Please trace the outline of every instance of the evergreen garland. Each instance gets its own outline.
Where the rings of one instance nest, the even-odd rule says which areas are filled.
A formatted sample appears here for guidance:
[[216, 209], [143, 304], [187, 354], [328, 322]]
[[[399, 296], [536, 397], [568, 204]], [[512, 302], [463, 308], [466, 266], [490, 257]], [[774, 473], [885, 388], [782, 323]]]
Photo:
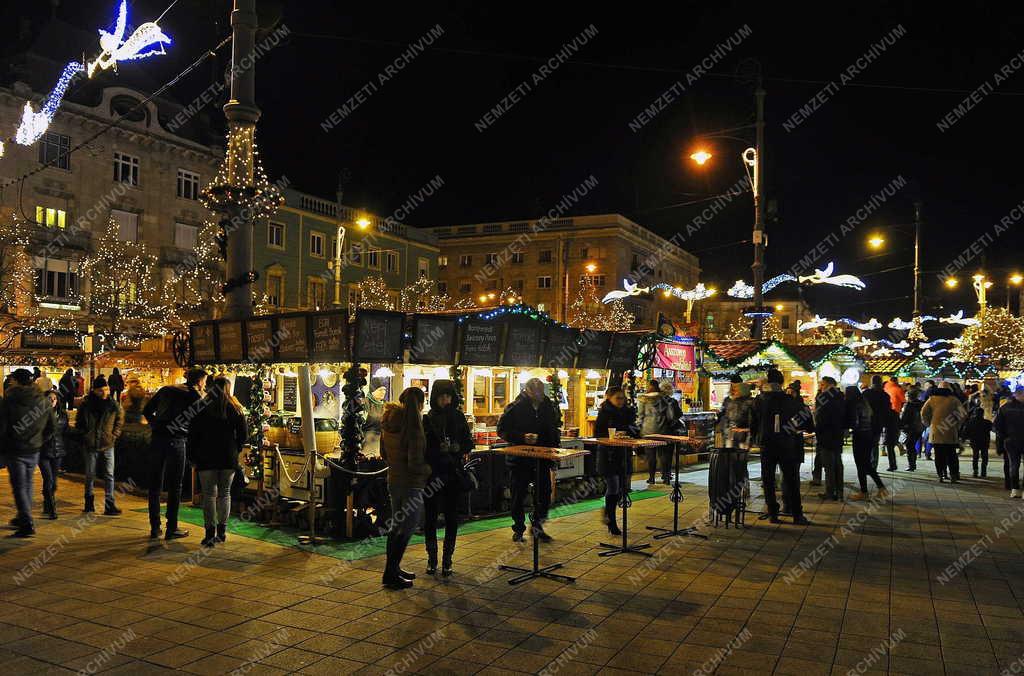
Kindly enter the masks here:
[[364, 419], [364, 395], [363, 390], [367, 383], [366, 372], [358, 363], [353, 363], [349, 369], [344, 373], [345, 384], [342, 389], [344, 396], [341, 437], [342, 445], [342, 465], [352, 470], [356, 469], [357, 457], [362, 448], [364, 437], [363, 425]]

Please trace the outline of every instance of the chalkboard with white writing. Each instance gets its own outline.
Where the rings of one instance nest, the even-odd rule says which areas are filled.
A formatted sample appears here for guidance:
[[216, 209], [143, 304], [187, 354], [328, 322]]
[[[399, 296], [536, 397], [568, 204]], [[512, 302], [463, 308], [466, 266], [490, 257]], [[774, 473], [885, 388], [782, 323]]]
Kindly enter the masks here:
[[415, 321], [414, 334], [410, 356], [410, 362], [422, 364], [440, 364], [447, 365], [454, 364], [455, 356], [455, 340], [457, 332], [457, 323], [454, 317], [446, 317], [416, 316]]
[[304, 313], [279, 316], [277, 322], [277, 333], [279, 342], [278, 353], [278, 360], [286, 362], [309, 362], [309, 346], [308, 315]]
[[405, 314], [401, 313], [369, 310], [359, 310], [356, 316], [356, 325], [353, 360], [357, 362], [370, 363], [395, 363], [402, 361], [402, 334]]
[[310, 314], [310, 327], [312, 343], [312, 350], [311, 359], [318, 362], [331, 361], [349, 361], [349, 319], [347, 310], [336, 310], [327, 312], [314, 313]]
[[298, 412], [298, 378], [286, 376], [283, 379], [282, 410], [290, 412]]
[[245, 322], [246, 344], [246, 360], [254, 363], [273, 362], [275, 354], [275, 334], [273, 328], [273, 320], [269, 318], [262, 318], [258, 319], [250, 319]]
[[576, 358], [579, 352], [579, 347], [577, 343], [579, 332], [575, 329], [559, 326], [552, 324], [547, 327], [542, 363], [546, 368], [573, 368], [576, 362]]
[[594, 369], [603, 369], [607, 367], [608, 355], [612, 336], [611, 332], [587, 330], [581, 333], [577, 341], [579, 348], [579, 357], [577, 363], [577, 368]]
[[497, 366], [500, 355], [501, 343], [505, 323], [501, 321], [476, 319], [468, 319], [462, 325], [462, 333], [459, 364], [489, 366]]
[[641, 337], [639, 334], [615, 333], [608, 361], [608, 368], [617, 371], [622, 371], [635, 369]]
[[242, 321], [222, 321], [217, 324], [218, 338], [217, 336], [218, 358], [220, 362], [236, 363], [243, 361]]
[[191, 325], [189, 334], [192, 357], [193, 364], [210, 364], [216, 362], [215, 328], [215, 322], [205, 322]]
[[512, 366], [537, 366], [539, 362], [542, 326], [539, 322], [527, 319], [514, 319], [509, 321], [506, 336], [501, 365]]

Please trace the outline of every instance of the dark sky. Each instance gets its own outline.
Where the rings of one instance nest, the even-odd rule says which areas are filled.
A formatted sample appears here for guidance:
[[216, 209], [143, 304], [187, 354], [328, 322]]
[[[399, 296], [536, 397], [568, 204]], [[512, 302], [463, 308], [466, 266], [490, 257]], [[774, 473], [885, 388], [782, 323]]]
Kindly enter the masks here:
[[[835, 260], [839, 273], [864, 274], [870, 289], [860, 294], [832, 288], [814, 289], [811, 297], [822, 311], [888, 317], [910, 314], [910, 269], [870, 274], [911, 263], [910, 241], [889, 230], [890, 255], [870, 259], [863, 240], [888, 224], [912, 222], [914, 198], [924, 202], [923, 269], [939, 270], [1022, 200], [1019, 163], [1024, 80], [1010, 60], [1024, 49], [1022, 11], [1000, 3], [962, 3], [949, 10], [926, 2], [790, 3], [610, 3], [506, 3], [448, 2], [443, 5], [293, 1], [278, 4], [280, 20], [293, 34], [257, 64], [260, 137], [270, 175], [286, 175], [298, 189], [332, 197], [340, 170], [348, 174], [345, 201], [387, 215], [437, 174], [446, 186], [409, 215], [408, 223], [421, 226], [537, 217], [592, 173], [600, 183], [574, 213], [621, 212], [667, 237], [684, 228], [704, 205], [661, 209], [723, 191], [741, 177], [740, 143], [716, 141], [712, 163], [699, 172], [687, 159], [697, 132], [750, 124], [754, 115], [753, 83], [740, 77], [747, 59], [760, 61], [767, 92], [766, 192], [776, 214], [770, 227], [769, 276], [784, 271], [894, 179], [903, 176], [909, 183], [819, 261]], [[699, 253], [707, 282], [726, 286], [741, 276], [749, 280], [750, 244], [752, 213], [750, 196], [745, 194], [683, 245]], [[161, 23], [177, 40], [170, 53], [143, 66], [166, 81], [227, 32], [227, 1], [180, 0]], [[629, 129], [631, 119], [744, 25], [752, 30], [749, 36], [637, 134]], [[436, 24], [444, 34], [328, 133], [322, 122]], [[904, 34], [791, 132], [782, 123], [894, 29]], [[986, 264], [1001, 281], [1019, 263], [1023, 240], [1017, 224], [986, 249]], [[963, 284], [956, 294], [943, 291], [935, 273], [924, 275], [925, 309], [974, 309], [973, 296]], [[114, 1], [83, 0], [57, 10], [60, 18], [98, 28], [112, 18]], [[532, 83], [540, 65], [592, 24], [598, 33], [541, 83]], [[522, 99], [482, 134], [473, 124], [525, 79], [531, 86]], [[991, 91], [945, 133], [935, 125], [972, 90], [990, 85]], [[214, 70], [207, 64], [172, 90], [185, 103], [210, 83]], [[136, 0], [131, 15], [139, 21], [158, 15], [167, 2]], [[998, 85], [993, 77], [1005, 63], [1014, 71]], [[982, 262], [975, 259], [964, 272], [973, 273]]]

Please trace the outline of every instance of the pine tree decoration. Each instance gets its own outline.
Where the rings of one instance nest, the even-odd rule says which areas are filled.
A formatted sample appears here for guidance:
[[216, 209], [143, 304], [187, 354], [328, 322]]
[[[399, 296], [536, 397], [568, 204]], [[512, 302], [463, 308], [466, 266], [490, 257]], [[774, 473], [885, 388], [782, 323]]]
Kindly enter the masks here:
[[399, 295], [398, 309], [404, 312], [430, 312], [443, 311], [450, 305], [451, 299], [447, 294], [438, 294], [435, 281], [425, 277], [420, 277], [416, 281], [402, 289]]
[[583, 276], [581, 280], [579, 290], [569, 309], [568, 318], [568, 324], [576, 328], [613, 331], [623, 331], [630, 330], [635, 322], [635, 316], [626, 310], [624, 303], [620, 299], [608, 304], [604, 304], [592, 279], [588, 276]]
[[344, 399], [341, 436], [342, 448], [342, 462], [343, 466], [352, 470], [356, 469], [357, 457], [362, 448], [364, 438], [363, 423], [365, 418], [364, 413], [364, 389], [367, 383], [366, 370], [357, 363], [353, 363], [349, 369], [344, 373], [345, 384], [342, 389]]
[[[724, 340], [751, 340], [751, 318], [741, 315], [738, 319], [731, 322], [725, 333]], [[762, 335], [765, 340], [782, 340], [784, 336], [778, 317], [772, 315], [765, 318], [762, 325]]]
[[251, 477], [258, 481], [263, 479], [263, 455], [264, 429], [268, 425], [270, 414], [269, 405], [269, 398], [264, 388], [267, 382], [268, 375], [266, 367], [260, 367], [256, 373], [251, 377], [253, 381], [247, 406], [248, 414], [247, 418], [248, 438], [250, 445], [249, 464]]
[[354, 307], [349, 308], [350, 317], [354, 318], [359, 309], [371, 309], [391, 311], [395, 310], [395, 305], [391, 298], [387, 284], [381, 276], [374, 276], [365, 278], [356, 284], [356, 295], [357, 301]]
[[989, 306], [979, 315], [980, 323], [966, 327], [952, 352], [957, 360], [977, 364], [991, 364], [1002, 368], [1017, 369], [1024, 368], [1024, 319], [1014, 316], [1003, 308]]
[[807, 331], [798, 334], [798, 342], [802, 344], [843, 344], [847, 341], [843, 328], [837, 324], [833, 324], [828, 326], [820, 327]]

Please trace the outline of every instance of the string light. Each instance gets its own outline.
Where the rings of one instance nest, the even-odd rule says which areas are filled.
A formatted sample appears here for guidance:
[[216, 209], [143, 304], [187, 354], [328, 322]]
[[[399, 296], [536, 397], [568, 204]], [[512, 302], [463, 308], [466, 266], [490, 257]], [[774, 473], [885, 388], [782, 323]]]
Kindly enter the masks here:
[[40, 112], [34, 112], [31, 102], [26, 102], [23, 112], [22, 119], [15, 136], [16, 143], [23, 145], [30, 145], [36, 142], [46, 132], [54, 117], [72, 80], [86, 69], [81, 63], [72, 61], [66, 65], [57, 83], [49, 95]]
[[99, 42], [102, 52], [96, 60], [88, 64], [88, 77], [92, 77], [97, 69], [104, 70], [113, 68], [116, 72], [118, 62], [137, 60], [166, 53], [164, 45], [172, 42], [170, 37], [165, 34], [155, 22], [146, 22], [141, 25], [126, 39], [124, 38], [127, 28], [127, 0], [122, 0], [119, 9], [113, 34], [101, 29]]
[[228, 132], [226, 155], [215, 177], [200, 194], [202, 205], [211, 211], [219, 213], [245, 212], [253, 222], [268, 219], [284, 204], [284, 199], [277, 187], [268, 180], [255, 139], [255, 128], [242, 126], [233, 128]]
[[629, 330], [635, 324], [635, 315], [627, 311], [622, 299], [615, 299], [608, 303], [607, 296], [602, 300], [598, 295], [597, 289], [590, 276], [583, 276], [581, 282], [580, 287], [569, 309], [569, 324], [577, 328], [614, 331], [622, 331]]
[[[731, 322], [724, 335], [724, 340], [749, 340], [751, 335], [751, 325], [752, 317], [745, 315], [741, 315], [738, 319]], [[762, 330], [762, 335], [764, 339], [771, 340], [781, 340], [785, 337], [779, 318], [772, 313], [763, 317]]]
[[1003, 308], [989, 307], [982, 315], [980, 321], [965, 328], [953, 352], [958, 360], [975, 364], [990, 363], [1016, 369], [1024, 367], [1024, 319], [1014, 316]]

